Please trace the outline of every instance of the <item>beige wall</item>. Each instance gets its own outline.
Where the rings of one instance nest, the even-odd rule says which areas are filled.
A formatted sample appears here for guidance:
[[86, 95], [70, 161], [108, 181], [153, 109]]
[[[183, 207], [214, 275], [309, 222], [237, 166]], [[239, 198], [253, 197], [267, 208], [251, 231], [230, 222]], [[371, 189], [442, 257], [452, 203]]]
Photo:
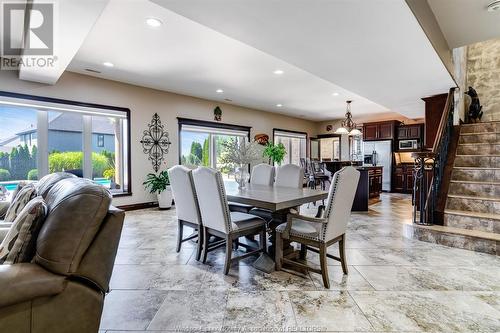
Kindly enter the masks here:
[[500, 118], [500, 39], [497, 39], [475, 44], [468, 46], [467, 75], [467, 84], [477, 90], [480, 101], [483, 106], [484, 115], [482, 120], [489, 120], [494, 119], [493, 114]]
[[142, 132], [150, 121], [153, 114], [158, 113], [170, 136], [172, 145], [166, 159], [167, 165], [171, 166], [178, 163], [178, 128], [177, 117], [181, 117], [213, 121], [213, 109], [218, 105], [223, 109], [223, 123], [252, 126], [251, 135], [259, 133], [265, 133], [272, 137], [272, 128], [278, 128], [306, 132], [310, 135], [315, 134], [317, 125], [313, 122], [272, 113], [259, 111], [217, 102], [206, 100], [140, 87], [68, 72], [63, 75], [56, 85], [50, 86], [18, 80], [17, 73], [10, 71], [0, 71], [0, 90], [5, 91], [50, 97], [129, 108], [131, 112], [131, 130], [132, 186], [133, 196], [114, 199], [114, 205], [121, 205], [153, 201], [154, 197], [144, 191], [142, 184], [145, 174], [152, 171], [151, 163], [143, 153], [139, 142]]

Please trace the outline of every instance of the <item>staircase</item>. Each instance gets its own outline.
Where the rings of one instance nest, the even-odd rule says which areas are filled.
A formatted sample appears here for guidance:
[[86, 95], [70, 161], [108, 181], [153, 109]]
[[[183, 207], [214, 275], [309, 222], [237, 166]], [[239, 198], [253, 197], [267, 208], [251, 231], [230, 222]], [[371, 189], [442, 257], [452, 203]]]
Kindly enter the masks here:
[[462, 125], [446, 203], [446, 208], [444, 214], [444, 225], [450, 233], [463, 238], [459, 242], [474, 242], [478, 244], [466, 246], [477, 251], [499, 254], [500, 250], [500, 121], [493, 121]]

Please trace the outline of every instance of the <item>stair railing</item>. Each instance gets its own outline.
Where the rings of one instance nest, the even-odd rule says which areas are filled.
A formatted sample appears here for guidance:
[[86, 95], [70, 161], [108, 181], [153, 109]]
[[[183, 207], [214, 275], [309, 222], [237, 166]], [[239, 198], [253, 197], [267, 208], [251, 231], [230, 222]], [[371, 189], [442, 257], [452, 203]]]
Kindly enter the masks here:
[[[455, 88], [451, 88], [449, 92], [432, 149], [426, 151], [413, 153], [412, 156], [415, 160], [413, 173], [414, 177], [413, 196], [413, 222], [417, 224], [430, 225], [434, 224], [434, 215], [436, 207], [437, 199], [441, 189], [442, 181], [451, 139], [453, 132], [454, 94]], [[431, 180], [427, 178], [426, 171], [432, 171], [433, 176]]]

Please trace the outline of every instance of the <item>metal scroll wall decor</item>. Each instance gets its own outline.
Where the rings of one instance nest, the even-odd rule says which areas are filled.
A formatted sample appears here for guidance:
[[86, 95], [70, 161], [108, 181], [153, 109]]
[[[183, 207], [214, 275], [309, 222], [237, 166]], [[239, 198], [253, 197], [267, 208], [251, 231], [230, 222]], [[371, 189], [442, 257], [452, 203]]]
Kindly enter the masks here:
[[152, 162], [153, 168], [157, 173], [163, 160], [165, 154], [168, 154], [169, 148], [171, 144], [168, 133], [165, 129], [161, 122], [159, 115], [155, 113], [151, 121], [148, 125], [148, 129], [143, 131], [142, 139], [140, 142], [142, 145], [144, 153], [149, 155], [148, 159]]

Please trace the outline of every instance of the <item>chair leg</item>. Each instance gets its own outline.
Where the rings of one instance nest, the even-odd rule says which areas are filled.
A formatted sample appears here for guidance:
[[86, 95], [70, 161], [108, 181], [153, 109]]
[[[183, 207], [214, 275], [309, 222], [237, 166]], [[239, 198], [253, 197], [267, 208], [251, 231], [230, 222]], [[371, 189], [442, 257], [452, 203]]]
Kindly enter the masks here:
[[231, 264], [232, 253], [233, 241], [230, 235], [227, 235], [226, 238], [226, 255], [224, 269], [224, 273], [226, 276], [229, 272], [229, 271]]
[[202, 262], [205, 263], [207, 263], [206, 262], [208, 251], [210, 235], [209, 236], [208, 228], [204, 227], [202, 227], [203, 231], [203, 258]]
[[183, 222], [180, 220], [178, 220], [178, 230], [177, 245], [176, 252], [180, 252], [182, 242], [183, 234]]
[[304, 244], [300, 244], [300, 251], [299, 258], [302, 260], [306, 260], [307, 254], [307, 246]]
[[274, 243], [275, 249], [275, 267], [276, 271], [277, 271], [281, 270], [282, 266], [283, 250], [283, 246], [282, 233], [276, 232], [275, 241], [275, 245]]
[[329, 289], [330, 287], [328, 272], [327, 259], [326, 253], [327, 249], [326, 244], [322, 243], [324, 244], [320, 244], [319, 251], [320, 263], [322, 275], [322, 277], [325, 288]]
[[267, 251], [267, 236], [266, 227], [264, 227], [260, 234], [259, 238], [260, 242], [260, 248], [262, 249], [263, 253], [266, 253]]
[[204, 241], [203, 232], [203, 226], [200, 225], [198, 228], [198, 237], [196, 253], [196, 260], [199, 261], [200, 261], [201, 256], [203, 247], [203, 239]]
[[341, 262], [342, 268], [344, 274], [348, 274], [348, 270], [346, 261], [345, 250], [345, 234], [344, 234], [339, 242], [339, 249]]

